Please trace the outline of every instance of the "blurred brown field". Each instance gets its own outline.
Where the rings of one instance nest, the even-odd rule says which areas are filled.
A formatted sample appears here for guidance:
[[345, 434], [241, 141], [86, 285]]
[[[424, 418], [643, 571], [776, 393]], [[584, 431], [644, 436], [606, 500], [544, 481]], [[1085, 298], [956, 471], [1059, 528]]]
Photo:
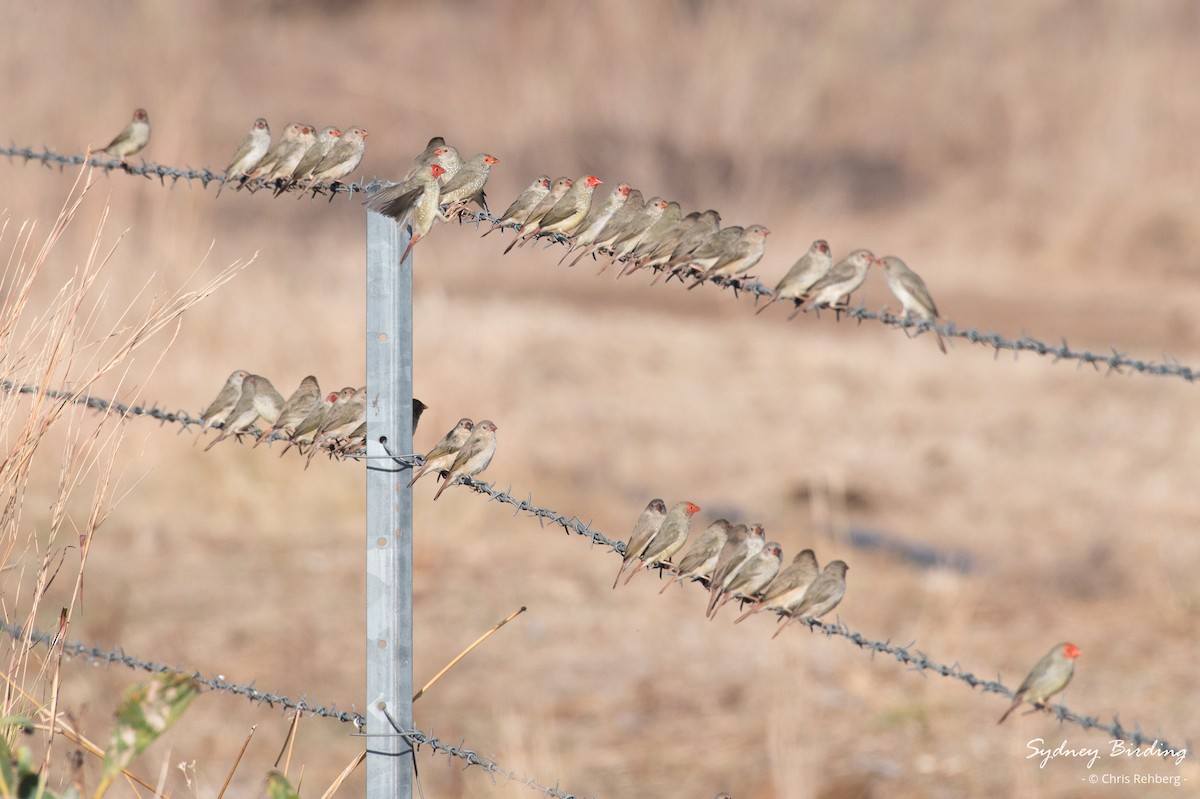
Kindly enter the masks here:
[[[763, 222], [774, 231], [758, 275], [769, 285], [819, 236], [840, 256], [859, 246], [900, 255], [925, 278], [946, 317], [963, 326], [1155, 359], [1200, 363], [1200, 169], [1197, 154], [1200, 8], [1192, 3], [754, 3], [136, 3], [8, 4], [0, 10], [0, 81], [5, 139], [73, 153], [105, 144], [139, 105], [151, 113], [150, 162], [221, 168], [255, 117], [366, 127], [370, 134], [362, 175], [396, 178], [432, 134], [499, 157], [488, 191], [498, 211], [537, 174], [594, 173], [741, 223]], [[848, 596], [835, 615], [852, 628], [1013, 686], [1056, 640], [1083, 648], [1066, 705], [1185, 745], [1199, 736], [1194, 664], [1200, 621], [1200, 446], [1195, 387], [1177, 379], [1114, 375], [955, 341], [948, 357], [892, 328], [754, 309], [726, 293], [594, 276], [597, 266], [556, 267], [559, 251], [528, 247], [501, 257], [503, 237], [441, 225], [415, 251], [415, 393], [429, 405], [415, 444], [424, 452], [461, 416], [497, 421], [500, 449], [485, 478], [623, 539], [649, 497], [697, 502], [704, 523], [719, 515], [763, 523], [789, 556], [805, 546], [850, 563]], [[654, 576], [609, 590], [619, 559], [457, 488], [431, 504], [432, 484], [416, 486], [415, 680], [419, 685], [486, 628], [522, 604], [530, 610], [471, 655], [415, 705], [416, 725], [581, 796], [761, 797], [1183, 796], [1200, 778], [1196, 763], [1101, 759], [1095, 773], [1183, 775], [1186, 787], [1089, 785], [1083, 762], [1064, 758], [1041, 767], [1026, 758], [1030, 739], [1107, 749], [1107, 737], [1036, 714], [995, 725], [1007, 702], [795, 628], [772, 642], [768, 620], [706, 622], [696, 587], [660, 595]], [[117, 468], [125, 495], [97, 536], [71, 637], [309, 700], [363, 708], [363, 468], [223, 443], [206, 454], [194, 434], [140, 419], [127, 422]], [[286, 394], [309, 372], [329, 388], [363, 383], [364, 214], [356, 200], [310, 201], [174, 186], [115, 173], [101, 177], [57, 249], [39, 290], [46, 301], [82, 259], [108, 206], [103, 241], [115, 247], [100, 330], [149, 282], [140, 304], [258, 253], [245, 273], [185, 317], [162, 362], [168, 335], [95, 393], [201, 411], [233, 368], [264, 373]], [[166, 763], [171, 796], [215, 796], [250, 726], [260, 725], [227, 795], [257, 796], [289, 726], [284, 712], [211, 693], [134, 766], [151, 783]], [[318, 796], [364, 745], [345, 724], [305, 718], [292, 760], [305, 796]], [[77, 175], [14, 162], [0, 166], [9, 225], [51, 223]], [[136, 673], [66, 665], [60, 702], [94, 739], [106, 737], [118, 696]], [[422, 754], [418, 765], [427, 797], [526, 796], [533, 792]], [[971, 555], [973, 571], [930, 570], [848, 545], [850, 527]], [[58, 476], [50, 456], [26, 499], [30, 546], [14, 560], [29, 565], [71, 543], [37, 538]], [[9, 619], [30, 590], [17, 569], [0, 577]], [[68, 586], [52, 585], [41, 627], [53, 625]], [[871, 309], [891, 300], [879, 274], [865, 288]], [[361, 771], [338, 794], [362, 794]]]

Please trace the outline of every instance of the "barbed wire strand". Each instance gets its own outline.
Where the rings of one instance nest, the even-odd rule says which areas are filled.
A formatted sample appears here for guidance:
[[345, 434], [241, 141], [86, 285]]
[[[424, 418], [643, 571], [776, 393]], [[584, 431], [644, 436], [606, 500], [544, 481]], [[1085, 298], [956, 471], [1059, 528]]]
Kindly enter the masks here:
[[[60, 399], [70, 404], [81, 405], [101, 413], [129, 417], [145, 416], [156, 419], [162, 423], [173, 423], [181, 425], [185, 430], [192, 426], [204, 427], [202, 420], [182, 410], [168, 411], [154, 405], [131, 405], [113, 400], [6, 380], [0, 380], [0, 390], [10, 393], [25, 394], [42, 394], [53, 399]], [[424, 462], [421, 456], [389, 454], [378, 456], [369, 456], [359, 449], [347, 452], [331, 451], [330, 456], [336, 459], [350, 459], [354, 460], [383, 459], [393, 461], [405, 468], [419, 467]], [[239, 444], [244, 436], [248, 442], [257, 442], [265, 433], [255, 427], [236, 434]], [[277, 431], [266, 438], [267, 443], [278, 441], [290, 441], [289, 437], [284, 433]]]
[[[1149, 361], [1129, 356], [1114, 347], [1110, 354], [1071, 348], [1065, 339], [1057, 346], [1028, 335], [1013, 338], [972, 328], [961, 328], [953, 321], [940, 324], [915, 320], [882, 311], [872, 311], [861, 305], [836, 311], [834, 316], [839, 319], [841, 314], [859, 322], [872, 321], [902, 330], [911, 338], [927, 331], [935, 331], [944, 337], [992, 348], [997, 355], [1002, 351], [1031, 353], [1057, 361], [1073, 361], [1080, 365], [1091, 365], [1097, 372], [1125, 374], [1130, 372], [1152, 376], [1177, 377], [1189, 382], [1200, 380], [1200, 368], [1183, 365], [1177, 358], [1167, 356], [1161, 361]], [[209, 183], [223, 181], [223, 173], [208, 169], [180, 168], [144, 162], [136, 165], [113, 159], [87, 158], [81, 155], [70, 156], [43, 148], [20, 147], [15, 145], [0, 148], [0, 156], [41, 162], [48, 167], [63, 168], [85, 164], [106, 171], [120, 171], [149, 178], [158, 177], [164, 186], [169, 178], [173, 185], [181, 180], [199, 181], [206, 189]], [[338, 194], [370, 193], [395, 184], [390, 181], [374, 179], [351, 183], [336, 183], [311, 188], [287, 187], [284, 192], [309, 192], [314, 196], [328, 193], [330, 201]], [[757, 299], [774, 295], [772, 289], [752, 278], [733, 277], [704, 281], [723, 288], [731, 288], [738, 299], [743, 292]], [[464, 211], [459, 222], [494, 223], [498, 218], [484, 211]], [[551, 243], [565, 244], [570, 240], [559, 234], [541, 236]]]
[[[814, 620], [798, 620], [813, 631], [822, 633], [827, 637], [840, 637], [871, 653], [873, 659], [876, 653], [889, 655], [918, 673], [932, 672], [944, 677], [954, 678], [983, 693], [997, 693], [1010, 699], [1015, 698], [1015, 693], [997, 680], [983, 679], [963, 670], [959, 663], [948, 665], [933, 660], [919, 650], [910, 650], [913, 644], [902, 646], [872, 639], [850, 629], [839, 621], [833, 624]], [[592, 546], [600, 544], [623, 556], [626, 543], [609, 538], [575, 515], [569, 516], [534, 504], [531, 495], [526, 499], [519, 499], [511, 495], [511, 489], [499, 492], [490, 484], [464, 476], [460, 481], [479, 495], [514, 508], [514, 515], [524, 513], [538, 520], [541, 526], [557, 525], [567, 533], [587, 538]], [[1125, 728], [1115, 713], [1111, 723], [1103, 723], [1098, 717], [1081, 715], [1060, 704], [1050, 706], [1051, 714], [1061, 722], [1073, 723], [1086, 730], [1097, 729], [1138, 746], [1153, 744], [1162, 749], [1174, 749], [1162, 737], [1146, 737], [1140, 725], [1135, 722], [1133, 731]], [[660, 572], [668, 567], [659, 564]], [[787, 615], [782, 611], [776, 611], [777, 615]]]
[[[905, 647], [870, 639], [840, 623], [832, 624], [816, 621], [805, 621], [811, 629], [821, 631], [828, 637], [841, 637], [870, 652], [887, 654], [920, 672], [933, 671], [943, 676], [952, 677], [986, 693], [998, 693], [1012, 699], [1016, 695], [998, 681], [985, 680], [962, 670], [959, 664], [948, 666], [935, 662], [919, 651], [911, 652]], [[599, 544], [623, 556], [626, 544], [591, 528], [591, 521], [585, 522], [577, 516], [568, 516], [534, 504], [531, 493], [526, 500], [513, 497], [510, 491], [498, 491], [490, 484], [464, 476], [460, 481], [478, 494], [515, 508], [514, 515], [524, 513], [538, 519], [542, 527], [547, 523], [561, 527], [568, 533], [588, 538], [592, 546]], [[183, 412], [166, 412], [154, 407], [132, 406], [104, 399], [45, 389], [47, 396], [59, 397], [100, 411], [130, 415], [143, 415], [185, 425], [199, 424], [199, 420]], [[1100, 729], [1125, 740], [1132, 740], [1138, 747], [1144, 743], [1156, 742], [1165, 748], [1167, 744], [1160, 738], [1147, 738], [1136, 723], [1133, 731], [1126, 730], [1115, 715], [1112, 724], [1104, 724], [1096, 717], [1080, 715], [1061, 705], [1055, 705], [1052, 713], [1061, 721], [1074, 723], [1086, 729]], [[394, 454], [383, 441], [387, 459], [393, 460], [404, 469], [422, 465], [425, 459], [419, 454]], [[22, 393], [34, 393], [44, 390], [34, 386], [18, 385], [8, 381], [0, 381], [0, 389]], [[660, 571], [667, 567], [659, 564]]]
[[[208, 677], [196, 671], [175, 667], [130, 656], [120, 649], [112, 651], [74, 641], [63, 643], [63, 654], [73, 659], [84, 659], [94, 664], [117, 665], [154, 674], [177, 674], [185, 676], [214, 691], [241, 696], [256, 704], [282, 708], [352, 724], [360, 733], [367, 722], [365, 717], [357, 712], [340, 710], [336, 706], [315, 704], [303, 698], [293, 699], [283, 695], [257, 689], [253, 684], [234, 684], [222, 676]], [[528, 778], [467, 747], [465, 741], [455, 744], [445, 742], [432, 734], [415, 729], [397, 731], [418, 753], [422, 747], [428, 747], [432, 754], [445, 754], [450, 762], [457, 758], [466, 762], [465, 769], [476, 765], [492, 776], [521, 784], [555, 799], [578, 799], [577, 795], [541, 784], [534, 778]], [[0, 630], [27, 646], [37, 645], [52, 646], [56, 641], [56, 635], [36, 630], [25, 631], [20, 626], [0, 621]]]

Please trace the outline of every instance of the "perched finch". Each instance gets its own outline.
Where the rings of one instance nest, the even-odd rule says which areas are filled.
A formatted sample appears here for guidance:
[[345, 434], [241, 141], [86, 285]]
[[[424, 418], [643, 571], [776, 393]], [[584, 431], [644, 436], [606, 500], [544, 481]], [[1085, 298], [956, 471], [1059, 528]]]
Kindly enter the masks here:
[[[552, 183], [549, 191], [527, 216], [525, 220], [517, 230], [516, 240], [519, 241], [523, 235], [539, 224], [541, 220], [557, 203], [573, 185], [573, 181], [567, 177], [559, 177]], [[504, 252], [508, 252], [512, 244]]]
[[[246, 177], [252, 179], [259, 178], [276, 165], [282, 153], [296, 146], [304, 127], [303, 123], [293, 122], [288, 125], [280, 136], [253, 168], [247, 170]], [[245, 186], [245, 182], [240, 187]]]
[[723, 255], [709, 268], [698, 277], [688, 288], [693, 289], [705, 281], [717, 277], [728, 277], [748, 271], [761, 260], [765, 251], [766, 238], [771, 231], [762, 225], [752, 225], [745, 228], [740, 236], [728, 247]]
[[447, 475], [432, 499], [436, 500], [447, 487], [456, 483], [463, 477], [475, 477], [487, 468], [495, 454], [497, 426], [489, 420], [484, 420], [476, 424], [470, 435], [456, 456], [453, 463], [447, 471]]
[[663, 500], [657, 498], [651, 500], [637, 520], [626, 547], [622, 563], [613, 585], [614, 590], [622, 575], [631, 563], [642, 555], [652, 539], [660, 529], [665, 519], [667, 511]]
[[[341, 395], [337, 392], [331, 392], [297, 425], [290, 437], [289, 441], [281, 451], [280, 456], [287, 452], [292, 446], [312, 442], [328, 415], [331, 408]], [[354, 389], [348, 387], [344, 390], [353, 395]]]
[[678, 259], [674, 258], [667, 263], [667, 267], [676, 267], [678, 271], [683, 271], [684, 266], [698, 271], [702, 274], [717, 263], [722, 258], [726, 256], [740, 239], [745, 229], [741, 226], [728, 226], [719, 230], [701, 243], [687, 254]]
[[760, 314], [773, 303], [782, 299], [798, 300], [808, 293], [812, 286], [829, 272], [832, 264], [831, 248], [825, 240], [815, 240], [806, 253], [797, 260], [776, 286], [773, 295], [755, 314]]
[[470, 435], [474, 425], [472, 420], [468, 418], [462, 418], [457, 423], [424, 457], [424, 464], [415, 472], [408, 485], [412, 486], [416, 481], [426, 474], [443, 472], [452, 466], [456, 456]]
[[248, 375], [243, 380], [240, 394], [236, 404], [230, 412], [222, 427], [222, 433], [205, 448], [206, 452], [217, 443], [232, 435], [239, 434], [251, 428], [261, 413], [256, 407], [256, 393], [260, 385], [269, 386], [269, 381], [259, 375]]
[[243, 382], [249, 375], [248, 371], [239, 369], [234, 371], [228, 378], [216, 397], [203, 413], [201, 417], [202, 429], [222, 424], [228, 419], [237, 403], [242, 392]]
[[686, 501], [675, 504], [665, 518], [662, 525], [649, 543], [640, 557], [640, 561], [625, 580], [626, 585], [641, 568], [657, 565], [669, 559], [682, 548], [688, 538], [691, 516], [700, 511], [701, 507]]
[[712, 612], [710, 619], [714, 619], [721, 607], [737, 595], [750, 599], [765, 587], [779, 573], [782, 557], [782, 547], [776, 542], [768, 542], [759, 553], [748, 560], [725, 587], [722, 599]]
[[[664, 213], [669, 202], [660, 197], [653, 197], [636, 216], [632, 217], [624, 227], [615, 235], [606, 241], [597, 241], [600, 248], [607, 248], [610, 254], [615, 259], [617, 253], [627, 247], [631, 250], [639, 242], [649, 228], [653, 226]], [[610, 260], [600, 271], [602, 273], [614, 261]]]
[[289, 176], [314, 140], [313, 127], [300, 123], [291, 123], [255, 168], [249, 173], [248, 177], [264, 183], [285, 175]]
[[428, 406], [420, 400], [414, 397], [412, 401], [411, 431], [415, 435], [421, 417], [424, 411], [428, 409]]
[[695, 541], [680, 561], [677, 568], [660, 591], [660, 595], [676, 581], [687, 577], [696, 578], [710, 576], [715, 566], [720, 552], [726, 541], [732, 526], [726, 519], [718, 519], [708, 526]]
[[282, 182], [276, 193], [277, 196], [291, 186], [310, 178], [315, 168], [329, 153], [342, 137], [342, 132], [340, 128], [333, 126], [328, 126], [317, 133], [313, 142], [304, 153], [292, 172], [288, 180]]
[[786, 608], [790, 614], [790, 618], [780, 626], [772, 638], [777, 637], [784, 628], [793, 622], [819, 618], [834, 609], [841, 601], [845, 594], [847, 565], [844, 561], [834, 560], [827, 564], [823, 571], [813, 581], [799, 602]]
[[629, 184], [620, 183], [601, 204], [593, 203], [586, 217], [580, 222], [567, 250], [559, 261], [560, 265], [575, 247], [587, 246], [593, 243], [599, 233], [620, 207], [624, 205], [632, 189]]
[[679, 203], [673, 201], [667, 203], [658, 218], [640, 236], [624, 237], [613, 243], [613, 259], [619, 261], [631, 256], [636, 249], [644, 245], [653, 246], [681, 222], [684, 217]]
[[810, 289], [807, 297], [800, 307], [804, 310], [839, 305], [847, 303], [849, 295], [864, 283], [869, 268], [874, 261], [874, 256], [869, 250], [861, 249], [853, 252], [829, 270], [826, 276], [817, 281]]
[[106, 155], [124, 160], [128, 157], [139, 152], [148, 144], [150, 137], [150, 124], [147, 112], [139, 107], [133, 114], [131, 122], [111, 141], [103, 151]]
[[585, 175], [574, 181], [560, 199], [536, 224], [523, 226], [523, 233], [515, 239], [506, 249], [505, 254], [519, 243], [522, 247], [527, 242], [542, 233], [558, 233], [569, 236], [586, 216], [590, 208], [595, 187], [604, 181], [593, 175]]
[[322, 396], [316, 376], [310, 375], [304, 378], [298, 387], [286, 400], [273, 424], [263, 434], [256, 443], [255, 448], [277, 431], [290, 435], [303, 420], [322, 403]]
[[762, 525], [755, 525], [748, 527], [739, 524], [731, 532], [719, 556], [710, 583], [710, 598], [706, 616], [711, 616], [722, 593], [744, 565], [765, 547], [765, 531]]
[[436, 135], [429, 140], [424, 150], [414, 158], [402, 182], [414, 177], [436, 162], [449, 151], [444, 138]]
[[253, 402], [255, 409], [268, 424], [272, 424], [278, 419], [285, 401], [281, 394], [275, 388], [267, 378], [259, 376], [256, 380]]
[[670, 203], [661, 218], [646, 234], [633, 250], [624, 259], [626, 263], [618, 277], [630, 274], [648, 264], [656, 254], [662, 252], [668, 256], [685, 233], [698, 222], [702, 212], [694, 211], [684, 216], [677, 203]]
[[805, 549], [796, 555], [791, 564], [780, 570], [776, 576], [762, 591], [762, 599], [750, 607], [735, 623], [739, 623], [751, 615], [765, 609], [784, 609], [792, 604], [800, 601], [809, 586], [819, 573], [818, 564], [813, 550]]
[[226, 182], [232, 179], [243, 177], [256, 166], [270, 148], [271, 140], [271, 133], [266, 119], [261, 117], [256, 120], [250, 131], [243, 139], [236, 150], [232, 158], [218, 189], [217, 196], [221, 193]]
[[573, 266], [586, 255], [600, 249], [615, 240], [632, 220], [640, 215], [645, 207], [645, 203], [641, 191], [637, 189], [631, 189], [625, 200], [615, 212], [595, 237], [591, 244], [583, 247], [569, 266]]
[[316, 129], [309, 125], [302, 125], [298, 136], [280, 153], [277, 161], [269, 170], [262, 170], [261, 164], [259, 170], [264, 171], [261, 176], [263, 184], [274, 181], [290, 179], [306, 152], [316, 143]]
[[[936, 323], [939, 314], [935, 304], [923, 280], [896, 256], [886, 256], [880, 260], [884, 267], [886, 280], [892, 292], [902, 303], [905, 317], [920, 322]], [[946, 354], [946, 348], [941, 333], [935, 330], [938, 346], [942, 352]]]
[[401, 264], [407, 259], [415, 244], [429, 232], [440, 213], [439, 202], [440, 191], [438, 181], [444, 170], [439, 164], [433, 164], [429, 169], [421, 187], [397, 197], [390, 197], [391, 189], [385, 190], [375, 195], [366, 202], [368, 208], [379, 213], [393, 217], [399, 224], [403, 224], [408, 215], [412, 215], [412, 237], [400, 260]]
[[325, 182], [338, 181], [352, 173], [359, 165], [365, 153], [365, 140], [369, 133], [361, 127], [352, 127], [342, 135], [340, 139], [312, 170], [310, 186]]
[[311, 463], [312, 458], [324, 445], [333, 443], [346, 437], [365, 421], [367, 395], [366, 386], [356, 388], [347, 387], [342, 390], [317, 432], [308, 453], [308, 462]]
[[500, 161], [488, 153], [479, 153], [463, 164], [461, 168], [440, 189], [439, 204], [449, 206], [445, 218], [449, 218], [460, 204], [464, 209], [468, 202], [475, 201], [482, 209], [487, 210], [484, 187], [489, 177], [491, 166]]
[[523, 224], [533, 210], [550, 191], [550, 178], [546, 175], [541, 175], [533, 181], [527, 189], [520, 194], [483, 235], [487, 235], [500, 227]]
[[686, 268], [690, 255], [720, 232], [720, 216], [717, 211], [710, 209], [703, 213], [690, 228], [685, 231], [672, 251], [668, 254], [656, 253], [654, 258], [648, 260], [646, 266], [664, 267], [650, 284], [655, 284], [663, 276], [669, 276]]
[[1037, 708], [1041, 708], [1051, 696], [1065, 689], [1073, 676], [1076, 660], [1081, 653], [1080, 649], [1072, 643], [1063, 642], [1056, 645], [1044, 656], [1038, 662], [1021, 683], [1009, 708], [999, 720], [998, 724], [1003, 722], [1023, 701], [1028, 701]]

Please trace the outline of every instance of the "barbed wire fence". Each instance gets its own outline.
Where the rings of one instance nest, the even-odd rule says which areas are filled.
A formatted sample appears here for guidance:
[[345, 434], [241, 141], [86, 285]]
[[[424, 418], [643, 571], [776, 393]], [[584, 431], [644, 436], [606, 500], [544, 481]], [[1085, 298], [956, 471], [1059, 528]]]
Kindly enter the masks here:
[[[924, 321], [920, 322], [884, 311], [874, 311], [860, 305], [837, 312], [860, 323], [868, 321], [899, 329], [910, 335], [932, 330], [949, 339], [960, 339], [972, 344], [991, 348], [996, 352], [1030, 353], [1056, 361], [1065, 361], [1091, 366], [1099, 372], [1123, 374], [1132, 373], [1160, 377], [1176, 377], [1192, 383], [1200, 379], [1200, 368], [1183, 364], [1177, 358], [1166, 356], [1160, 362], [1131, 357], [1115, 347], [1108, 353], [1072, 348], [1064, 338], [1058, 345], [1027, 335], [1015, 338], [970, 327], [961, 327], [951, 321], [940, 324]], [[39, 162], [50, 168], [86, 165], [96, 169], [121, 172], [150, 179], [157, 177], [162, 185], [174, 185], [181, 181], [191, 185], [197, 182], [205, 189], [209, 183], [221, 183], [224, 174], [207, 168], [182, 168], [145, 162], [135, 165], [113, 159], [68, 155], [45, 148], [20, 147], [15, 145], [0, 148], [0, 156]], [[358, 182], [336, 183], [308, 189], [293, 186], [285, 189], [284, 193], [309, 192], [313, 197], [327, 195], [331, 202], [336, 195], [368, 194], [394, 184], [390, 181], [373, 179]], [[761, 298], [773, 296], [774, 291], [754, 278], [733, 278], [705, 281], [724, 289], [732, 289], [736, 297], [746, 293], [756, 301]], [[477, 223], [495, 223], [498, 218], [484, 211], [466, 211], [459, 220]], [[565, 244], [569, 240], [557, 233], [545, 237], [554, 243]]]
[[[952, 323], [919, 322], [884, 311], [873, 311], [861, 304], [834, 312], [860, 323], [874, 321], [912, 335], [933, 330], [945, 337], [1016, 354], [1027, 352], [1043, 357], [1092, 366], [1097, 372], [1172, 377], [1194, 383], [1200, 376], [1200, 368], [1187, 366], [1170, 356], [1156, 362], [1132, 357], [1115, 348], [1108, 354], [1072, 348], [1065, 340], [1057, 346], [1027, 335], [1016, 339]], [[361, 732], [368, 720], [361, 714], [288, 697], [182, 669], [73, 641], [62, 646], [65, 656], [150, 672], [183, 674], [214, 691], [243, 696], [250, 701], [353, 724]], [[838, 623], [804, 620], [810, 631], [844, 639], [871, 655], [886, 655], [923, 676], [930, 672], [959, 681], [983, 694], [996, 693], [1012, 700], [1016, 694], [998, 680], [979, 678], [956, 662], [950, 665], [934, 660], [913, 646], [872, 639]], [[164, 186], [222, 183], [224, 175], [206, 168], [176, 167], [143, 162], [138, 165], [107, 159], [13, 146], [0, 148], [0, 156], [40, 163], [48, 167], [86, 166], [108, 172], [118, 171], [159, 181]], [[513, 516], [521, 514], [589, 541], [619, 555], [625, 552], [625, 542], [607, 537], [576, 515], [569, 516], [535, 504], [531, 494], [523, 500], [480, 480], [464, 478], [460, 481], [477, 495], [513, 508]], [[183, 410], [168, 410], [155, 404], [129, 404], [94, 396], [1, 380], [0, 388], [9, 393], [38, 394], [122, 418], [147, 417], [188, 428], [204, 426], [202, 420]], [[505, 781], [513, 781], [552, 797], [575, 796], [504, 767], [460, 743], [454, 746], [418, 729], [402, 729], [392, 722], [396, 735], [417, 751], [427, 746], [433, 754], [445, 754], [450, 762], [459, 759]], [[1137, 722], [1128, 730], [1115, 714], [1111, 722], [1080, 714], [1061, 704], [1050, 706], [1050, 713], [1061, 724], [1074, 724], [1086, 730], [1098, 730], [1139, 747], [1146, 745], [1175, 750], [1164, 738], [1147, 736]], [[393, 183], [376, 179], [304, 189], [289, 186], [284, 193], [304, 192], [332, 200], [339, 195], [369, 194]], [[750, 276], [706, 281], [723, 289], [732, 289], [735, 299], [773, 297], [774, 291]], [[371, 461], [386, 460], [402, 471], [423, 464], [421, 455], [394, 452], [380, 439], [385, 456], [372, 456]], [[28, 631], [0, 621], [0, 630], [30, 645], [57, 643], [48, 632]], [[498, 219], [485, 211], [463, 212], [460, 223], [495, 223]], [[557, 234], [547, 236], [547, 246], [568, 244], [569, 239]], [[365, 450], [330, 455], [345, 458], [365, 458]], [[263, 434], [254, 428], [244, 434], [256, 442]], [[269, 440], [282, 440], [284, 435], [274, 434]], [[383, 468], [377, 463], [368, 463], [370, 469]]]
[[[277, 707], [353, 725], [358, 733], [362, 733], [366, 720], [364, 716], [354, 711], [340, 710], [334, 704], [318, 704], [303, 698], [294, 699], [275, 692], [260, 690], [252, 684], [232, 683], [223, 676], [207, 676], [197, 671], [143, 659], [126, 653], [123, 649], [110, 650], [76, 641], [62, 643], [63, 654], [69, 658], [99, 665], [117, 665], [151, 674], [174, 674], [188, 677], [212, 691], [243, 697], [260, 706]], [[396, 734], [410, 744], [415, 753], [426, 747], [434, 754], [445, 754], [450, 762], [459, 759], [466, 763], [465, 769], [476, 765], [494, 777], [521, 784], [555, 799], [579, 799], [575, 794], [562, 791], [558, 785], [550, 786], [539, 783], [536, 778], [525, 776], [466, 746], [465, 740], [455, 744], [443, 741], [432, 733], [416, 729], [397, 729]], [[50, 648], [59, 644], [56, 635], [33, 629], [25, 630], [21, 626], [0, 621], [0, 631], [26, 646], [40, 645]]]
[[[1015, 692], [997, 680], [984, 679], [964, 670], [956, 660], [951, 666], [932, 659], [909, 644], [903, 646], [871, 638], [849, 628], [841, 622], [830, 623], [813, 620], [800, 620], [813, 632], [821, 633], [828, 638], [841, 637], [873, 656], [877, 654], [889, 655], [902, 664], [922, 674], [929, 672], [960, 681], [984, 694], [995, 693], [1010, 699], [1015, 698]], [[535, 504], [531, 494], [522, 499], [512, 495], [512, 489], [498, 490], [491, 484], [463, 476], [461, 483], [483, 498], [512, 507], [514, 516], [522, 513], [538, 521], [541, 526], [558, 526], [567, 534], [586, 538], [591, 546], [599, 545], [618, 555], [625, 555], [626, 543], [592, 528], [592, 522], [573, 514], [569, 515]], [[71, 395], [26, 385], [15, 385], [8, 381], [0, 381], [0, 390], [27, 394], [42, 391], [51, 396], [61, 396], [91, 409], [129, 416], [145, 416], [186, 426], [199, 424], [199, 420], [182, 411], [164, 412], [154, 407], [129, 405], [101, 398]], [[1099, 730], [1138, 746], [1154, 744], [1166, 749], [1174, 749], [1162, 737], [1146, 735], [1137, 723], [1131, 731], [1122, 724], [1116, 715], [1110, 723], [1102, 722], [1099, 717], [1082, 715], [1060, 704], [1052, 706], [1052, 714], [1058, 721], [1077, 725], [1086, 730]], [[423, 466], [424, 458], [419, 454], [393, 453], [384, 442], [387, 458], [401, 470]], [[654, 567], [661, 572], [669, 568], [665, 563]], [[782, 611], [774, 611], [781, 616], [787, 615]], [[0, 630], [6, 626], [0, 621]]]

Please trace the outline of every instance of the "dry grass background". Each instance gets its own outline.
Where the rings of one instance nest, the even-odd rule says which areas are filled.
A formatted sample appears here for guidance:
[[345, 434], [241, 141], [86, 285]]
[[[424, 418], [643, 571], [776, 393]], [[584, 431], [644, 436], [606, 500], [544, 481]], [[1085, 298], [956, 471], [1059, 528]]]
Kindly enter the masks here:
[[[928, 280], [947, 318], [988, 329], [1200, 362], [1197, 158], [1200, 11], [1190, 2], [965, 4], [948, 2], [803, 4], [767, 3], [411, 3], [9, 4], [0, 11], [0, 86], [6, 138], [73, 152], [106, 142], [140, 104], [155, 124], [148, 161], [221, 167], [255, 116], [367, 127], [366, 175], [395, 176], [431, 134], [499, 156], [489, 193], [500, 208], [534, 175], [592, 172], [775, 231], [760, 274], [773, 282], [814, 238], [901, 255]], [[1200, 624], [1197, 388], [1176, 380], [1112, 376], [957, 344], [947, 357], [890, 329], [763, 314], [716, 291], [687, 292], [556, 268], [552, 252], [501, 253], [498, 238], [439, 228], [416, 253], [416, 393], [430, 405], [416, 442], [423, 451], [461, 415], [498, 421], [501, 450], [486, 476], [622, 538], [651, 495], [763, 523], [789, 554], [806, 545], [851, 562], [850, 591], [838, 614], [849, 626], [1014, 685], [1053, 642], [1070, 638], [1084, 649], [1067, 701], [1073, 709], [1142, 723], [1178, 742], [1198, 737], [1194, 656]], [[769, 623], [704, 622], [699, 591], [658, 592], [650, 577], [609, 591], [618, 560], [456, 489], [433, 506], [424, 483], [417, 501], [415, 678], [419, 683], [480, 632], [520, 604], [530, 608], [417, 703], [417, 724], [586, 796], [930, 796], [1180, 796], [1181, 788], [1089, 787], [1081, 763], [1026, 761], [1028, 739], [1105, 747], [1105, 737], [1033, 715], [996, 727], [1004, 702], [801, 632], [769, 641]], [[289, 694], [362, 706], [362, 471], [350, 464], [300, 463], [226, 443], [203, 455], [191, 435], [129, 421], [118, 467], [129, 493], [96, 536], [72, 636]], [[259, 251], [258, 262], [215, 297], [189, 312], [165, 362], [139, 358], [121, 392], [199, 411], [234, 367], [264, 372], [286, 392], [311, 371], [332, 387], [363, 380], [363, 217], [360, 207], [162, 187], [116, 174], [103, 180], [58, 251], [63, 280], [84, 253], [110, 192], [109, 239], [129, 227], [112, 267], [114, 308], [147, 282], [167, 290]], [[215, 694], [199, 701], [141, 765], [195, 761], [195, 785], [173, 770], [172, 796], [213, 796], [250, 724], [261, 725], [233, 787], [255, 795], [287, 729], [283, 714]], [[974, 573], [931, 572], [849, 548], [806, 497], [832, 485], [837, 524], [880, 529], [908, 540], [971, 552]], [[303, 721], [297, 750], [306, 796], [323, 789], [363, 744], [339, 724]], [[62, 699], [93, 737], [104, 737], [118, 693], [135, 674], [67, 666]], [[4, 164], [2, 202], [14, 219], [52, 220], [74, 176]], [[528, 791], [422, 757], [426, 796], [524, 796]], [[1183, 765], [1102, 760], [1097, 771], [1200, 775], [1192, 758]], [[34, 532], [58, 477], [47, 468], [26, 501]], [[867, 302], [882, 306], [887, 289], [873, 276]]]

